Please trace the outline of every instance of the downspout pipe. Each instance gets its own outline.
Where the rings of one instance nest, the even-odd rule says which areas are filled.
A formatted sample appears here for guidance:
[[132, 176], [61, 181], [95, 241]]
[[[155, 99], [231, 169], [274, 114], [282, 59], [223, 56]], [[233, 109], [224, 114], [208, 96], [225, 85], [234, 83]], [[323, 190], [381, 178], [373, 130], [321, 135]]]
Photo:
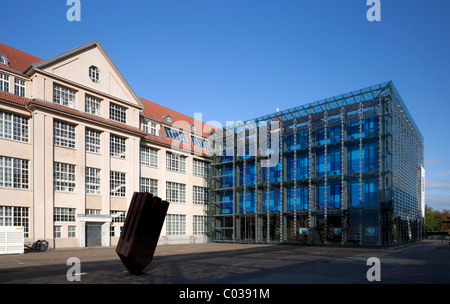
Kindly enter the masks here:
[[34, 158], [34, 112], [29, 109], [28, 106], [31, 103], [26, 103], [25, 108], [30, 112], [32, 120], [31, 140], [32, 148], [32, 158], [33, 166], [32, 173], [33, 171], [32, 186], [32, 207], [33, 211], [32, 216], [32, 228], [33, 232], [32, 237], [32, 242], [34, 245], [35, 239], [35, 195], [34, 197], [35, 189], [34, 190], [35, 182], [34, 173], [35, 167]]

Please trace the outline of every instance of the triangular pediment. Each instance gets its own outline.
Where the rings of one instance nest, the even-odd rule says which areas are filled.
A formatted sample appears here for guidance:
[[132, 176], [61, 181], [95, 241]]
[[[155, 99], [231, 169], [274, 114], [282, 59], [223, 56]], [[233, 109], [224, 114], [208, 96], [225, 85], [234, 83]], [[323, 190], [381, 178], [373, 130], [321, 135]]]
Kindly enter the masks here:
[[101, 46], [98, 42], [95, 40], [88, 43], [57, 55], [42, 61], [30, 67], [28, 74], [33, 70], [40, 70], [45, 72], [89, 88], [95, 91], [104, 93], [113, 96], [118, 99], [124, 100], [139, 107], [143, 107], [141, 102], [127, 82]]

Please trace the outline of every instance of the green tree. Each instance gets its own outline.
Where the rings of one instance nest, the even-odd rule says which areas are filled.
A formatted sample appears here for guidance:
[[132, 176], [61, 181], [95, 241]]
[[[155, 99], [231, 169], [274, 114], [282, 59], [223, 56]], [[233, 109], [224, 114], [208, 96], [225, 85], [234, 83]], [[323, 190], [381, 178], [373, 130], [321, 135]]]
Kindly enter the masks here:
[[428, 231], [433, 231], [440, 230], [441, 226], [441, 217], [439, 211], [435, 211], [430, 207], [426, 204], [425, 211], [425, 230]]

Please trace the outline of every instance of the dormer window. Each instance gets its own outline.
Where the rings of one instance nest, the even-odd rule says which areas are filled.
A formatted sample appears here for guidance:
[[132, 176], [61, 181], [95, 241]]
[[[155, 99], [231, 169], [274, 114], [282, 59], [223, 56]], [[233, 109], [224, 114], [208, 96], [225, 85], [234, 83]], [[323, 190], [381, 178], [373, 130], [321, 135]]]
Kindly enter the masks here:
[[167, 116], [163, 116], [164, 120], [165, 120], [170, 123], [174, 122], [173, 121], [171, 116], [169, 115], [165, 115]]
[[6, 57], [6, 56], [1, 53], [0, 54], [0, 64], [8, 65], [8, 61]]
[[92, 65], [89, 69], [89, 76], [92, 81], [96, 83], [100, 82], [99, 81], [99, 71], [97, 67], [93, 66]]
[[197, 131], [197, 127], [194, 125], [192, 125], [190, 126], [192, 131], [195, 132]]

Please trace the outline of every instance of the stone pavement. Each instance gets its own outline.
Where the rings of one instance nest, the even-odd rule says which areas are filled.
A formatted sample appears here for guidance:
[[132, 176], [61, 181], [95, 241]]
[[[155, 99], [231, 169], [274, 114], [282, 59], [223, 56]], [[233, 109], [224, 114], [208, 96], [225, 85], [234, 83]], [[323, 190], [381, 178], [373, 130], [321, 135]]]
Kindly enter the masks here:
[[[374, 283], [391, 284], [450, 284], [450, 245], [439, 241], [426, 240], [418, 244], [398, 249], [384, 249], [298, 246], [294, 245], [263, 245], [216, 243], [176, 245], [158, 245], [153, 262], [138, 277], [128, 273], [115, 252], [115, 247], [57, 249], [42, 252], [31, 252], [20, 255], [0, 255], [0, 284], [50, 284], [54, 283], [65, 284], [197, 284], [374, 284], [368, 281], [366, 275], [371, 266], [366, 265], [369, 257], [377, 257], [380, 261], [381, 281]], [[71, 266], [66, 264], [69, 257], [77, 257], [81, 262], [80, 282], [69, 282], [66, 275]]]

